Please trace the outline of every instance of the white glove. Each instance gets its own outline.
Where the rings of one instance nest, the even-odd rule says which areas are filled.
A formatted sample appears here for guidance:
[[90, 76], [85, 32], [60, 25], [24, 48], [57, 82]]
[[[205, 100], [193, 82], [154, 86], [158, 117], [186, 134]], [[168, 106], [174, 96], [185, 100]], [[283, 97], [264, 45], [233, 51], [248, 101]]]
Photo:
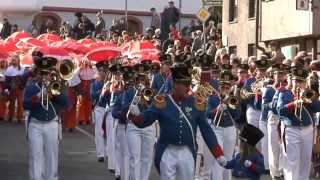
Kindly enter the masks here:
[[140, 111], [138, 106], [136, 105], [130, 105], [129, 109], [130, 113], [131, 114], [135, 116], [139, 116], [140, 115]]
[[227, 109], [227, 105], [225, 104], [221, 104], [220, 107], [221, 112], [222, 111], [226, 111]]
[[218, 162], [220, 166], [225, 167], [227, 165], [227, 161], [225, 157], [223, 156], [221, 156], [217, 158], [217, 162]]
[[246, 167], [250, 167], [252, 164], [253, 163], [249, 160], [245, 160], [244, 165]]
[[109, 105], [106, 105], [106, 112], [110, 112], [111, 109]]
[[9, 95], [9, 91], [10, 90], [6, 89], [4, 91], [5, 94]]

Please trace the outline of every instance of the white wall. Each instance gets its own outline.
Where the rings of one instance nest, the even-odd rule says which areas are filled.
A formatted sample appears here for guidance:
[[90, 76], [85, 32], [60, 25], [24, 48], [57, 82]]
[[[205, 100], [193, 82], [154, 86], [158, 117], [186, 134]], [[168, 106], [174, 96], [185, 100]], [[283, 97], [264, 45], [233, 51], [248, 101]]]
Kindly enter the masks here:
[[276, 1], [264, 2], [262, 4], [262, 20], [261, 24], [262, 34], [262, 41], [269, 40], [287, 38], [291, 37], [302, 36], [312, 34], [312, 29], [313, 19], [311, 11], [296, 10], [296, 0], [274, 0]]
[[[125, 0], [67, 0], [69, 1], [63, 0], [42, 0], [43, 6], [69, 7], [77, 8], [100, 9], [110, 9], [123, 10], [125, 6]], [[168, 5], [168, 1], [166, 0], [128, 0], [128, 10], [137, 11], [149, 11], [151, 7], [155, 7], [161, 13], [164, 8], [164, 7]], [[202, 0], [181, 0], [182, 2], [182, 12], [188, 14], [194, 14], [198, 12], [202, 5]], [[179, 0], [175, 0], [176, 7], [179, 7]]]

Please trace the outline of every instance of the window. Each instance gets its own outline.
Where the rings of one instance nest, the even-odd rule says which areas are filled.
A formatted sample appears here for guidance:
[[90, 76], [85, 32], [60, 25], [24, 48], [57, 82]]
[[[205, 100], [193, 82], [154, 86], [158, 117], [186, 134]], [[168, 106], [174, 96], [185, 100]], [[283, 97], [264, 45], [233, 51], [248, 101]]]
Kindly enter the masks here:
[[248, 18], [254, 18], [255, 16], [256, 10], [255, 12], [256, 8], [255, 5], [256, 7], [256, 0], [249, 0], [249, 5], [248, 10], [249, 10], [248, 14]]
[[233, 22], [237, 20], [238, 12], [238, 0], [229, 0], [229, 22]]
[[237, 46], [229, 46], [229, 54], [233, 54], [237, 55]]
[[255, 44], [248, 44], [248, 57], [252, 56], [256, 56], [256, 49]]

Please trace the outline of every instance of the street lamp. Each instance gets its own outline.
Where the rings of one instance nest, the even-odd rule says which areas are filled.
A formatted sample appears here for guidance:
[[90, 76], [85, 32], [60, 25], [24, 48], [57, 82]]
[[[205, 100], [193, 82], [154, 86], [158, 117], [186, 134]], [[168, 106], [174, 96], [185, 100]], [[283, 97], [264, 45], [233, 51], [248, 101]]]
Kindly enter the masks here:
[[125, 28], [127, 32], [128, 30], [128, 0], [125, 0]]

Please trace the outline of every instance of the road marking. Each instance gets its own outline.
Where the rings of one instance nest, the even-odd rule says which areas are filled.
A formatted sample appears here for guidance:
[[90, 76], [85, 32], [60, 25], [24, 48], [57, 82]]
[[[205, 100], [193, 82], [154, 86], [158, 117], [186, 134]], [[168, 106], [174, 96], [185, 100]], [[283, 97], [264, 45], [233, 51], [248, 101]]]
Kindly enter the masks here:
[[94, 135], [90, 134], [90, 133], [83, 129], [78, 126], [75, 128], [75, 129], [79, 131], [81, 133], [87, 136], [92, 140], [95, 141], [95, 139]]
[[67, 155], [87, 155], [94, 154], [97, 152], [94, 150], [90, 151], [82, 152], [66, 152]]

